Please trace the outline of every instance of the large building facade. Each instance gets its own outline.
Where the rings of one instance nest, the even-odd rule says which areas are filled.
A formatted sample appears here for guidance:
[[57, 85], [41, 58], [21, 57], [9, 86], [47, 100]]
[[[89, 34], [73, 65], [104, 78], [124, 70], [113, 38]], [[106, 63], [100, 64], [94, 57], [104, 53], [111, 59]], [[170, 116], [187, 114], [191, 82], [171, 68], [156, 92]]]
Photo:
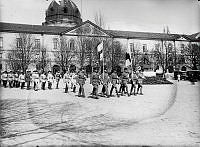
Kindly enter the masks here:
[[[132, 63], [132, 67], [140, 66], [145, 70], [154, 70], [161, 67], [171, 70], [184, 67], [191, 67], [193, 60], [192, 54], [190, 51], [193, 45], [197, 46], [199, 49], [200, 41], [200, 32], [189, 35], [162, 33], [139, 32], [112, 30], [105, 30], [88, 20], [82, 23], [81, 15], [76, 5], [70, 0], [61, 0], [59, 4], [53, 0], [46, 11], [46, 16], [45, 21], [40, 25], [17, 24], [11, 23], [0, 22], [0, 62], [1, 70], [13, 70], [22, 69], [21, 65], [26, 67], [23, 69], [30, 69], [30, 70], [43, 68], [43, 70], [63, 70], [70, 67], [78, 67], [82, 66], [87, 67], [99, 65], [103, 65], [99, 56], [98, 49], [99, 44], [103, 43], [104, 63], [110, 69], [116, 66], [125, 66], [125, 54], [126, 52], [130, 53]], [[198, 69], [199, 67], [198, 61], [196, 65]]]

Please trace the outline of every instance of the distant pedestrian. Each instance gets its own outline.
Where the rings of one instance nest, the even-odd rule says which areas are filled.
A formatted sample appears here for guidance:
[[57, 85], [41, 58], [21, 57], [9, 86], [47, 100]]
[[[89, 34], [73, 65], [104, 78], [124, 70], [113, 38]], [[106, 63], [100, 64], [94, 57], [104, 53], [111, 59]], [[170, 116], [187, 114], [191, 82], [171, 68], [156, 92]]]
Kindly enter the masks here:
[[21, 88], [22, 90], [25, 86], [25, 77], [24, 72], [21, 72], [20, 76], [19, 74], [19, 79], [21, 84]]
[[7, 71], [4, 71], [1, 76], [1, 77], [3, 83], [3, 87], [6, 88], [7, 86], [8, 76]]
[[47, 79], [48, 83], [48, 89], [52, 89], [52, 85], [53, 83], [54, 77], [51, 72], [52, 71], [48, 71]]
[[59, 80], [60, 82], [61, 76], [60, 71], [57, 71], [55, 75], [56, 85], [56, 89], [58, 89], [59, 85]]

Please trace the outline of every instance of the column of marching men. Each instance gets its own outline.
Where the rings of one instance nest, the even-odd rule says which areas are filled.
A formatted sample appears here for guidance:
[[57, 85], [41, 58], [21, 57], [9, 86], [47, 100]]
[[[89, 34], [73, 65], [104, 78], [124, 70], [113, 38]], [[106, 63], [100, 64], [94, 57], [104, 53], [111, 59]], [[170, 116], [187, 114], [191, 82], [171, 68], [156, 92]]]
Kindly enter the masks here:
[[[1, 75], [1, 83], [0, 83], [3, 87], [27, 89], [28, 90], [33, 89], [36, 91], [41, 89], [42, 90], [48, 89], [50, 90], [54, 88], [59, 90], [60, 86], [60, 82], [62, 78], [64, 85], [64, 92], [69, 94], [70, 90], [68, 89], [72, 89], [72, 92], [76, 93], [77, 87], [79, 87], [78, 92], [78, 97], [85, 97], [85, 90], [84, 90], [87, 85], [86, 80], [86, 75], [84, 69], [80, 68], [79, 72], [71, 72], [67, 71], [62, 75], [59, 71], [54, 74], [49, 70], [48, 73], [44, 72], [39, 73], [38, 71], [27, 71], [26, 73], [22, 72], [4, 71]], [[93, 68], [93, 72], [90, 76], [90, 83], [93, 87], [91, 91], [91, 96], [98, 99], [98, 96], [104, 96], [109, 97], [113, 96], [113, 89], [117, 97], [123, 96], [127, 94], [127, 96], [140, 94], [141, 95], [143, 94], [142, 91], [143, 86], [142, 85], [144, 77], [143, 73], [141, 70], [129, 72], [127, 68], [124, 68], [124, 70], [119, 77], [116, 70], [114, 70], [109, 74], [106, 69], [102, 72], [97, 68]], [[100, 92], [98, 92], [100, 84], [102, 88]], [[129, 89], [128, 84], [131, 84], [130, 88]]]

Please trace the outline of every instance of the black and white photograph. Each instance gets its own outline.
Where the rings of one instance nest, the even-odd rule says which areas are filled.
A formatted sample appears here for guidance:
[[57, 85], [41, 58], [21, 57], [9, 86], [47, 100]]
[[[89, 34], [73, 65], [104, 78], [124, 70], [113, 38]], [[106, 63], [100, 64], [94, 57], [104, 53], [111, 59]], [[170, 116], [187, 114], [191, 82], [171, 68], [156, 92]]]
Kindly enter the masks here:
[[196, 0], [0, 0], [0, 146], [4, 147], [11, 146], [23, 147], [62, 146], [122, 146], [153, 147], [172, 146], [196, 147], [200, 146], [200, 12], [200, 1]]

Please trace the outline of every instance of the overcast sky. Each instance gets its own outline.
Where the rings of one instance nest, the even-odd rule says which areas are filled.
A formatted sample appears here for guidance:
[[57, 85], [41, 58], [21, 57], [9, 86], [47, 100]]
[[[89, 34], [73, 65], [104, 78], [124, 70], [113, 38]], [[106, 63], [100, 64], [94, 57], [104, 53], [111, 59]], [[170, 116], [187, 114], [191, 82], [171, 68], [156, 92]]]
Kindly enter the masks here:
[[[80, 11], [82, 10], [82, 17], [83, 21], [88, 20], [93, 21], [95, 13], [100, 11], [104, 17], [106, 24], [106, 29], [119, 30], [135, 31], [148, 32], [162, 32], [164, 27], [164, 26], [168, 26], [171, 33], [192, 34], [200, 31], [200, 2], [197, 0], [82, 0], [82, 9], [81, 8], [81, 0], [72, 0], [78, 7]], [[0, 21], [5, 22], [19, 23], [28, 24], [43, 24], [45, 17], [45, 11], [52, 0], [0, 0]]]

